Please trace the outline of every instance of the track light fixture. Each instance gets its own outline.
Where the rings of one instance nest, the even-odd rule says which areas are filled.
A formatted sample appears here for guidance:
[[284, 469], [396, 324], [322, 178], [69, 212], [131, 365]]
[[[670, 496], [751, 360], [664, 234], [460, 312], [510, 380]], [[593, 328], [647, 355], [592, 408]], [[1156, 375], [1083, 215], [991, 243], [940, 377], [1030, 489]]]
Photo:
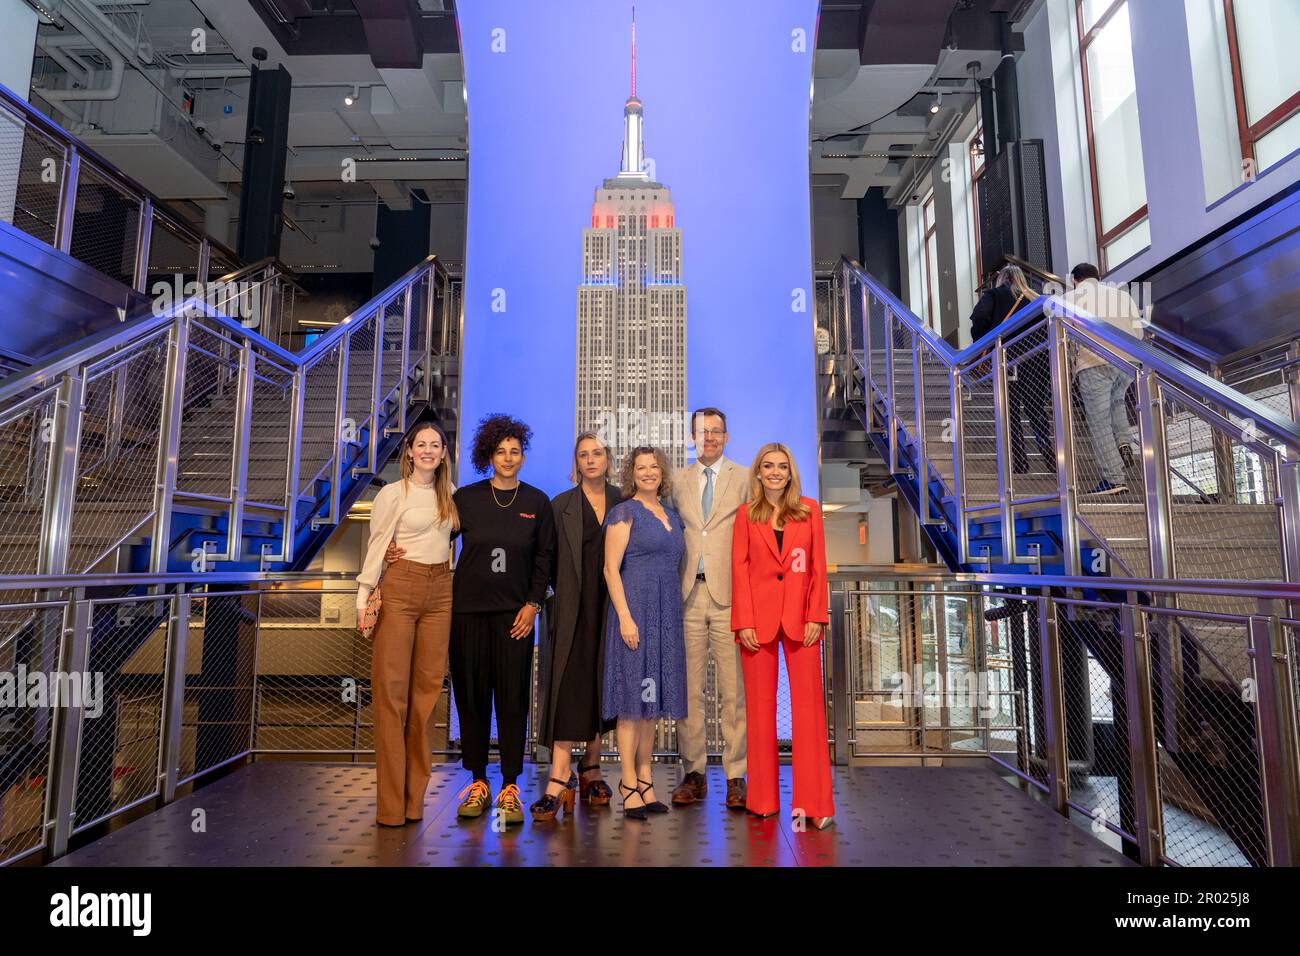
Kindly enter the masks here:
[[345, 105], [349, 107], [353, 106], [359, 96], [359, 85], [354, 84], [350, 93], [345, 95], [344, 100]]

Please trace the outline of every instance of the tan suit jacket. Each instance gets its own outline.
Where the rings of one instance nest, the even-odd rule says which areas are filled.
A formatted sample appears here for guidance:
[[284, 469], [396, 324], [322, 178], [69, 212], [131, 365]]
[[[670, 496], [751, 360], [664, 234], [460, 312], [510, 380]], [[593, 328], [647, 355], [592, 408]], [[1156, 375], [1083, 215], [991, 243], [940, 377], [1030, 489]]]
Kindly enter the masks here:
[[726, 608], [731, 602], [731, 565], [732, 536], [737, 509], [748, 500], [749, 491], [748, 470], [727, 458], [714, 480], [713, 502], [708, 522], [703, 521], [700, 483], [704, 467], [697, 461], [678, 474], [673, 489], [674, 506], [681, 516], [685, 529], [686, 550], [681, 565], [683, 597], [687, 597], [695, 583], [697, 568], [702, 553], [707, 587], [713, 601]]

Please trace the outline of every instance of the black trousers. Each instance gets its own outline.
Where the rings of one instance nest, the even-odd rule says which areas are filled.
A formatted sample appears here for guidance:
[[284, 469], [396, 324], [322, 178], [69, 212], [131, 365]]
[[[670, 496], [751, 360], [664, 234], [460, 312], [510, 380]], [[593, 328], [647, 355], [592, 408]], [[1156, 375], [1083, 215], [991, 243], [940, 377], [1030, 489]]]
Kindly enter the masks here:
[[478, 779], [486, 778], [493, 706], [495, 710], [503, 782], [510, 785], [523, 771], [525, 737], [531, 697], [534, 637], [531, 633], [519, 639], [511, 638], [509, 631], [518, 611], [483, 613], [456, 613], [453, 608], [450, 642], [449, 663], [455, 704], [458, 715], [464, 768]]

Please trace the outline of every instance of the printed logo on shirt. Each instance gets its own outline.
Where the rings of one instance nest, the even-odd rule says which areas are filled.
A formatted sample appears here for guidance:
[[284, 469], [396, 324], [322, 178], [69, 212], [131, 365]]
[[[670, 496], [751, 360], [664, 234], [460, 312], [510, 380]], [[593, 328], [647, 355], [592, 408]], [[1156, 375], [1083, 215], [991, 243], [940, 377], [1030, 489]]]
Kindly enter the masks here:
[[533, 514], [526, 513], [520, 512], [518, 517], [530, 519], [535, 519], [535, 513]]

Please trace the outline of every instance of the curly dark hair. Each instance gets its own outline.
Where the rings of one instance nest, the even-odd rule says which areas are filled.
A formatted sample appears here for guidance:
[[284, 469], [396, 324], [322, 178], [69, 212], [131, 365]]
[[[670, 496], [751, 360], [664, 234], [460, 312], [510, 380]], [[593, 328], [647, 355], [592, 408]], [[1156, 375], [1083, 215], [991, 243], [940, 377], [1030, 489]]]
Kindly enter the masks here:
[[506, 414], [494, 413], [484, 416], [479, 422], [475, 432], [472, 445], [471, 462], [477, 474], [485, 474], [490, 470], [493, 453], [505, 439], [513, 438], [518, 441], [523, 451], [527, 452], [532, 436], [531, 428], [525, 423]]

